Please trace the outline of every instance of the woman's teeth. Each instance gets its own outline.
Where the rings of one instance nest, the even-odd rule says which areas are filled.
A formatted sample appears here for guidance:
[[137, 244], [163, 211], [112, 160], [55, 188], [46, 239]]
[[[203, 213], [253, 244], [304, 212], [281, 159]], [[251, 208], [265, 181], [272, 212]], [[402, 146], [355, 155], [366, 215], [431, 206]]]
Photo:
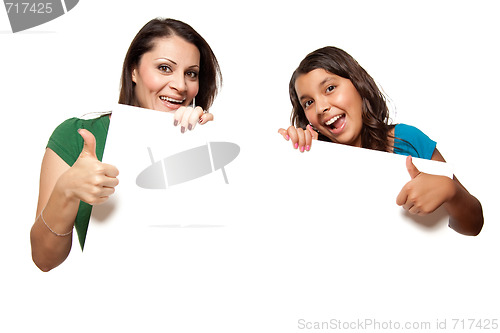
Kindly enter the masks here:
[[181, 100], [177, 100], [166, 96], [160, 96], [160, 98], [161, 100], [173, 103], [177, 103], [178, 104], [183, 103], [185, 99]]
[[334, 117], [327, 121], [325, 124], [328, 126], [332, 125], [333, 123], [342, 117], [344, 116], [342, 115], [338, 115]]

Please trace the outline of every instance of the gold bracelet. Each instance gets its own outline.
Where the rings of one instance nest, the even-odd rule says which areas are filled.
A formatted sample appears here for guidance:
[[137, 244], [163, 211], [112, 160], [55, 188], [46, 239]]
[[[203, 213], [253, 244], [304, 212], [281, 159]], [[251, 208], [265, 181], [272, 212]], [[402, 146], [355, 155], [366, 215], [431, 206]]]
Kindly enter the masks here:
[[72, 230], [68, 232], [63, 234], [60, 234], [51, 229], [46, 222], [43, 217], [43, 209], [40, 214], [40, 216], [42, 220], [45, 225], [53, 234], [57, 236], [62, 237], [70, 235], [73, 231], [73, 229], [70, 229]]

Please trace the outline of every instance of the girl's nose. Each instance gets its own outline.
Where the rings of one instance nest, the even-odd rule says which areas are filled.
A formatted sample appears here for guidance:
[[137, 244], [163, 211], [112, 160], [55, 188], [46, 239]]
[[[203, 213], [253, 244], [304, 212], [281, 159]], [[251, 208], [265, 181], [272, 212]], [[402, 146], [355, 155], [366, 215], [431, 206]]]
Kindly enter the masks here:
[[330, 109], [330, 105], [327, 100], [326, 98], [321, 98], [323, 99], [317, 100], [316, 105], [316, 112], [317, 114], [321, 114], [329, 110]]

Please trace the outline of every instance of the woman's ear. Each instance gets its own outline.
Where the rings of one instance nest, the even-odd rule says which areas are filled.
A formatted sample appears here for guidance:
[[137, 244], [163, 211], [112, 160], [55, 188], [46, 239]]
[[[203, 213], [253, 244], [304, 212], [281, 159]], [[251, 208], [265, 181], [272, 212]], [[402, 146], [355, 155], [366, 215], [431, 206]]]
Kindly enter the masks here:
[[132, 81], [135, 83], [137, 83], [136, 80], [136, 74], [137, 76], [136, 72], [136, 68], [133, 68], [131, 76]]

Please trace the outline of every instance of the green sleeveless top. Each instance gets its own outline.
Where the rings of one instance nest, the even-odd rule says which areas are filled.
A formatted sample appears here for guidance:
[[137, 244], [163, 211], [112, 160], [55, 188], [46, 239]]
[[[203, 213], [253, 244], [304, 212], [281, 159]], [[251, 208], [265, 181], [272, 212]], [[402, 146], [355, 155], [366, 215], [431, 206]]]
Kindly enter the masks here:
[[[81, 128], [89, 130], [96, 137], [96, 156], [102, 162], [103, 153], [109, 127], [110, 120], [108, 115], [104, 115], [98, 118], [85, 120], [78, 118], [71, 118], [63, 122], [55, 129], [48, 142], [47, 147], [54, 151], [60, 157], [71, 167], [78, 158], [83, 148], [83, 139], [77, 131]], [[91, 213], [92, 209], [91, 205], [81, 201], [75, 221], [74, 225], [78, 236], [80, 245], [83, 250]]]

